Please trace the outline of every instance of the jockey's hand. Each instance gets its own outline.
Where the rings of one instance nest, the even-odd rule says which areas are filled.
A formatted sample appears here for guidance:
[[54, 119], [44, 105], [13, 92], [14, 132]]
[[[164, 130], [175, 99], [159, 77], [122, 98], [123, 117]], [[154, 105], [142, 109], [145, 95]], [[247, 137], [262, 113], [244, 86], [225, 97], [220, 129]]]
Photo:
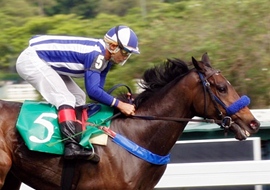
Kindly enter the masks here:
[[124, 114], [128, 116], [129, 115], [135, 115], [135, 106], [131, 104], [122, 102], [123, 101], [119, 101], [117, 108]]
[[126, 95], [126, 96], [130, 103], [132, 103], [134, 100], [134, 98], [132, 98], [132, 94], [128, 92]]

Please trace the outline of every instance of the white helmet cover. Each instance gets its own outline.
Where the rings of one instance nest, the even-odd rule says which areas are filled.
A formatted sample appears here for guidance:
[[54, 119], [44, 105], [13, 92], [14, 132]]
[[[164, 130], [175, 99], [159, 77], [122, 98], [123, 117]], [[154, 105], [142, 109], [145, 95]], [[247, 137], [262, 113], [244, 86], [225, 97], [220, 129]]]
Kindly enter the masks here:
[[[138, 54], [140, 54], [138, 46], [138, 39], [136, 35], [133, 30], [126, 26], [118, 26], [111, 28], [106, 34], [104, 37], [104, 40], [110, 42], [115, 43], [119, 45], [119, 46], [122, 45], [131, 53]], [[118, 41], [119, 40], [121, 44], [118, 44]]]

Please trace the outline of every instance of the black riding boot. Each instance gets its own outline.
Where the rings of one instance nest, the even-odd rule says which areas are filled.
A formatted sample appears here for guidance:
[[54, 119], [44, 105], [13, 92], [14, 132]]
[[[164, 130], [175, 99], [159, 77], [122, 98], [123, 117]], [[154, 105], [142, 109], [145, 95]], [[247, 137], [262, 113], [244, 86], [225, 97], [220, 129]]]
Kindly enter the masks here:
[[78, 135], [74, 136], [78, 130], [78, 128], [81, 129], [81, 124], [76, 121], [75, 110], [70, 106], [63, 105], [65, 106], [59, 106], [58, 116], [60, 128], [60, 130], [64, 139], [65, 139], [64, 144], [65, 144], [64, 157], [66, 159], [75, 159], [75, 158], [79, 159], [90, 160], [95, 162], [99, 162], [99, 156], [93, 152], [93, 150], [86, 149], [79, 144], [80, 138], [81, 135]]

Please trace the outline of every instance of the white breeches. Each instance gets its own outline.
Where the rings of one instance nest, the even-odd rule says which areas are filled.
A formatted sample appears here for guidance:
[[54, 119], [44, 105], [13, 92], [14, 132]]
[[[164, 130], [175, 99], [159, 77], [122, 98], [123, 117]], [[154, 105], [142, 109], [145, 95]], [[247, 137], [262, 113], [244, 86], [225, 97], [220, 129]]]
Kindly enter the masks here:
[[18, 58], [16, 64], [16, 68], [18, 73], [24, 80], [28, 82], [43, 96], [45, 100], [52, 104], [56, 106], [57, 110], [61, 105], [69, 105], [73, 107], [77, 106], [84, 105], [86, 101], [86, 96], [84, 91], [74, 82], [70, 76], [66, 76], [58, 74], [55, 70], [50, 67], [46, 62], [39, 58], [33, 47], [29, 47], [23, 51]]

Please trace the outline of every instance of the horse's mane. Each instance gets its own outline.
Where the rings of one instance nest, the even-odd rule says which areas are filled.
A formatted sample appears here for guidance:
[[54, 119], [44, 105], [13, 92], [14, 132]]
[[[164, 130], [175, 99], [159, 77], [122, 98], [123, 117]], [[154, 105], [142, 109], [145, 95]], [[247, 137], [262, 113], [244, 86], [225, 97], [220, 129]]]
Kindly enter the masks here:
[[144, 91], [138, 95], [135, 99], [135, 105], [138, 106], [154, 94], [158, 92], [166, 86], [166, 87], [167, 88], [163, 90], [165, 91], [172, 86], [190, 71], [189, 66], [187, 63], [179, 59], [175, 58], [176, 59], [168, 59], [162, 64], [156, 66], [145, 71], [143, 76], [141, 82], [140, 86]]

